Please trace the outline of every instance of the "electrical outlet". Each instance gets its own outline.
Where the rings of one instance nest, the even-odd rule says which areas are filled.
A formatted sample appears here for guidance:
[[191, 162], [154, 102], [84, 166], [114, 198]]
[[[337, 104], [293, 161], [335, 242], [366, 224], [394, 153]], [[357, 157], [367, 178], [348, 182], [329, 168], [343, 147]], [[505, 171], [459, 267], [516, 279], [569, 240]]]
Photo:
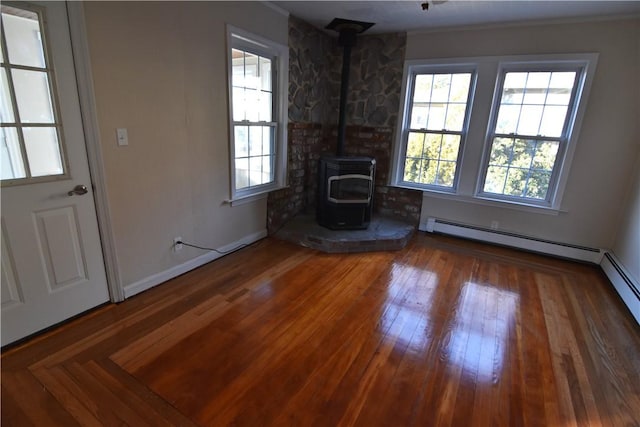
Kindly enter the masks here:
[[495, 221], [492, 221], [490, 226], [492, 230], [498, 230], [499, 226], [499, 222], [494, 220]]
[[173, 240], [173, 251], [176, 252], [180, 251], [183, 249], [182, 238], [180, 237], [175, 237]]

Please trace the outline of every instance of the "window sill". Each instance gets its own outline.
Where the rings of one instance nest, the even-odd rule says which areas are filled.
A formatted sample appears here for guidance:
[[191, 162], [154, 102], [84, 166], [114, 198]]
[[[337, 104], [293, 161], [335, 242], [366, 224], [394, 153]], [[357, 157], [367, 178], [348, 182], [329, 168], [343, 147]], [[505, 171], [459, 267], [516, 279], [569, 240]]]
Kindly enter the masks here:
[[[433, 198], [465, 203], [501, 208], [516, 210], [526, 212], [536, 213], [556, 216], [567, 211], [552, 207], [526, 204], [514, 201], [493, 199], [488, 197], [457, 194], [443, 191], [439, 191], [420, 189], [423, 193], [423, 197]], [[416, 190], [416, 187], [398, 185], [394, 185], [394, 187], [411, 189]]]
[[224, 203], [232, 206], [232, 207], [245, 205], [251, 203], [267, 198], [269, 193], [275, 191], [283, 189], [288, 188], [288, 186], [279, 186], [277, 187], [270, 187], [259, 192], [254, 193], [246, 195], [238, 196], [236, 198], [224, 200]]

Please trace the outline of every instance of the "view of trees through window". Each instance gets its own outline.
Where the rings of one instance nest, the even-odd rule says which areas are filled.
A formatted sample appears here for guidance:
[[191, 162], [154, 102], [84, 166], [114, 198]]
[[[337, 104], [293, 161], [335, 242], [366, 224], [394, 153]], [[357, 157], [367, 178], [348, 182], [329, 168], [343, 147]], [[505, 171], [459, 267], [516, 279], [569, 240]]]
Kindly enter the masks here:
[[406, 182], [452, 188], [455, 182], [458, 158], [460, 150], [471, 83], [472, 73], [431, 74], [415, 74], [410, 115], [410, 128], [407, 134], [406, 153], [403, 178]]
[[572, 100], [573, 89], [577, 75], [577, 71], [505, 72], [502, 92], [483, 190], [485, 192], [515, 197], [545, 200], [548, 195], [556, 158], [562, 141], [565, 124]]

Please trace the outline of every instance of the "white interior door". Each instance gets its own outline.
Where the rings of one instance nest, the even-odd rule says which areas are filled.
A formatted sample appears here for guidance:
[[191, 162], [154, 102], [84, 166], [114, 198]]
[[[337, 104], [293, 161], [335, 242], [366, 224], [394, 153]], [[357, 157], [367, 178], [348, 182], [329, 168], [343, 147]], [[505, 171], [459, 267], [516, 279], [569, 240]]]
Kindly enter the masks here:
[[1, 200], [2, 273], [1, 278], [1, 343], [5, 345], [108, 301], [109, 297], [88, 165], [69, 35], [65, 2], [2, 2], [2, 52], [0, 76], [2, 80], [0, 109], [2, 126], [0, 154], [2, 179]]

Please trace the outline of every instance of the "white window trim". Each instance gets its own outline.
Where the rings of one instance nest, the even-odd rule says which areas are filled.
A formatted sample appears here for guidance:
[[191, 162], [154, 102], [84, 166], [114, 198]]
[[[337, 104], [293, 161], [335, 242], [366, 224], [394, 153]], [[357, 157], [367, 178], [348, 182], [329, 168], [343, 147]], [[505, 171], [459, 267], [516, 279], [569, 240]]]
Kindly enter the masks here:
[[[561, 205], [571, 165], [577, 144], [597, 64], [598, 53], [580, 53], [573, 54], [519, 55], [449, 58], [405, 61], [402, 85], [402, 95], [399, 112], [399, 121], [395, 134], [389, 185], [397, 187], [422, 190], [425, 196], [455, 201], [492, 206], [500, 206], [514, 209], [553, 215], [563, 211]], [[565, 150], [557, 177], [553, 196], [548, 204], [530, 203], [529, 199], [503, 199], [481, 192], [487, 147], [494, 120], [496, 96], [501, 90], [499, 77], [501, 68], [506, 66], [539, 64], [545, 62], [581, 64], [586, 67], [581, 90], [576, 98], [577, 106], [573, 116]], [[454, 192], [438, 188], [427, 188], [410, 185], [402, 181], [402, 176], [404, 157], [403, 137], [404, 127], [409, 118], [405, 116], [411, 100], [409, 81], [409, 69], [422, 66], [433, 70], [440, 66], [442, 70], [464, 65], [475, 67], [477, 73], [472, 101], [470, 106], [468, 127], [459, 165], [459, 178]], [[489, 84], [493, 90], [489, 105], [478, 94], [490, 92]]]
[[[595, 72], [598, 54], [565, 54], [560, 55], [531, 55], [505, 58], [499, 62], [489, 120], [486, 133], [480, 170], [477, 175], [475, 197], [488, 201], [503, 202], [535, 207], [548, 208], [559, 210], [566, 185], [582, 122], [586, 108], [588, 96]], [[582, 73], [575, 89], [576, 93], [568, 119], [566, 141], [560, 147], [556, 161], [559, 170], [554, 170], [549, 187], [549, 194], [547, 199], [538, 201], [534, 200], [500, 195], [484, 192], [483, 187], [488, 165], [488, 159], [496, 124], [496, 120], [502, 92], [503, 76], [504, 72], [519, 71], [530, 71], [538, 68], [552, 68], [556, 70], [566, 69], [571, 70], [582, 69]]]
[[[453, 194], [457, 192], [458, 185], [463, 165], [464, 153], [473, 103], [477, 78], [477, 63], [461, 60], [457, 61], [445, 62], [416, 60], [412, 61], [405, 61], [403, 73], [401, 107], [399, 116], [400, 122], [396, 130], [396, 145], [392, 157], [391, 185], [408, 188], [440, 193]], [[413, 98], [413, 83], [417, 74], [425, 74], [448, 73], [471, 73], [471, 77], [466, 112], [463, 127], [460, 133], [460, 146], [456, 164], [456, 171], [452, 188], [441, 186], [408, 182], [403, 180], [404, 162], [406, 155], [408, 132], [411, 119], [409, 114]]]
[[[286, 187], [287, 166], [288, 90], [289, 48], [285, 45], [275, 42], [228, 24], [227, 29], [227, 69], [229, 136], [230, 198], [224, 202], [231, 202], [232, 206], [244, 204], [238, 202], [244, 199], [248, 202], [263, 199], [257, 196]], [[276, 140], [275, 145], [276, 154], [274, 164], [274, 181], [270, 183], [243, 190], [235, 190], [235, 149], [233, 111], [232, 66], [232, 48], [236, 48], [251, 51], [265, 57], [275, 57], [274, 68], [276, 74], [275, 83], [276, 87], [272, 95], [277, 97], [274, 122], [276, 122], [275, 135]]]

